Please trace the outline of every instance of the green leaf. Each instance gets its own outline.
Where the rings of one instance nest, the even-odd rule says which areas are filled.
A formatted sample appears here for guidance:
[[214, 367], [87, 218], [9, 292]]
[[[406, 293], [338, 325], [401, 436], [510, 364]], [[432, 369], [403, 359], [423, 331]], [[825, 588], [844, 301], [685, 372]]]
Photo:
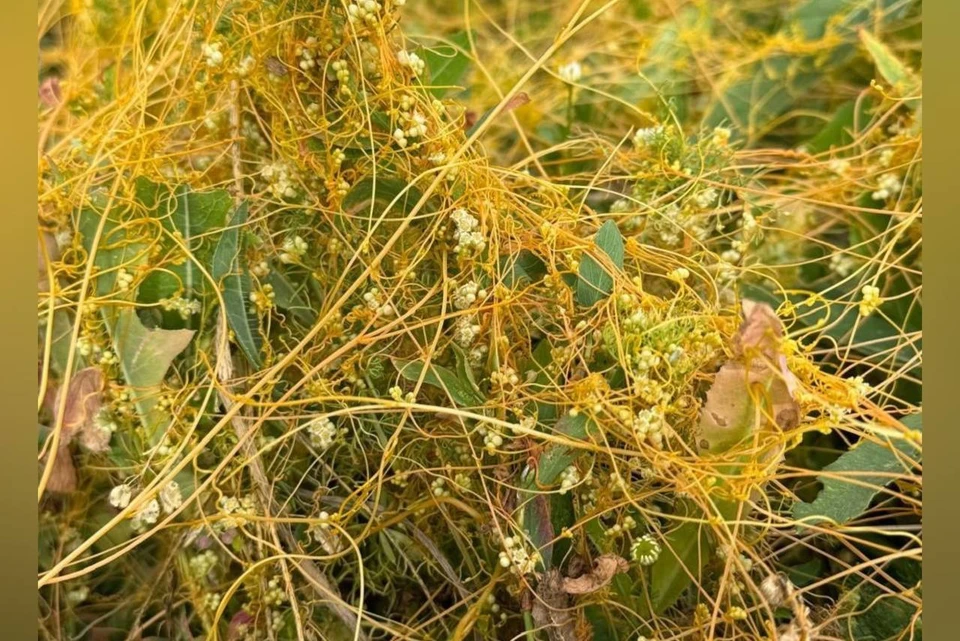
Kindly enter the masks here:
[[305, 288], [303, 285], [297, 287], [281, 272], [275, 268], [265, 277], [265, 282], [273, 287], [275, 297], [274, 301], [277, 307], [291, 312], [295, 318], [307, 325], [312, 325], [316, 322], [317, 316], [316, 310], [312, 308], [307, 300], [302, 294]]
[[[562, 472], [575, 461], [582, 451], [565, 445], [551, 444], [540, 457], [537, 468], [537, 480], [542, 485], [547, 486], [556, 482]], [[570, 438], [582, 440], [587, 438], [589, 430], [596, 428], [596, 424], [584, 415], [571, 416], [567, 414], [559, 419], [556, 424], [555, 431]]]
[[146, 261], [147, 246], [143, 243], [133, 241], [127, 237], [126, 229], [120, 226], [121, 220], [119, 214], [115, 209], [108, 212], [103, 212], [92, 209], [84, 209], [79, 212], [78, 228], [82, 237], [83, 245], [89, 256], [93, 249], [93, 242], [102, 217], [106, 217], [94, 260], [95, 270], [92, 277], [95, 292], [97, 296], [107, 296], [113, 292], [119, 268], [124, 267], [129, 271]]
[[[483, 404], [484, 400], [472, 387], [468, 381], [461, 380], [455, 373], [443, 367], [431, 364], [424, 376], [423, 382], [434, 387], [444, 390], [456, 404], [462, 407], [477, 407]], [[407, 361], [395, 358], [390, 360], [402, 377], [409, 381], [414, 382], [418, 381], [425, 367], [423, 363], [418, 361]]]
[[[920, 450], [911, 440], [891, 438], [888, 444], [865, 440], [854, 447], [825, 468], [819, 478], [824, 488], [812, 503], [799, 502], [794, 505], [793, 514], [795, 519], [811, 522], [826, 520], [842, 525], [854, 519], [865, 512], [874, 496], [893, 480], [891, 475], [910, 473], [904, 462], [920, 457]], [[920, 414], [905, 418], [902, 423], [912, 430], [922, 430], [922, 419]]]
[[418, 189], [399, 179], [378, 176], [375, 181], [373, 177], [364, 178], [354, 185], [344, 198], [342, 205], [344, 212], [355, 215], [371, 215], [371, 203], [380, 207], [373, 206], [372, 215], [375, 218], [390, 212], [406, 214], [410, 212], [422, 196], [422, 192]]
[[[706, 524], [692, 521], [684, 521], [677, 527], [666, 534], [665, 539], [660, 556], [651, 568], [651, 608], [654, 614], [661, 614], [677, 600], [683, 592], [692, 582], [691, 575], [699, 581], [702, 570], [710, 555], [712, 549]], [[684, 516], [694, 518], [703, 517], [702, 511], [691, 501], [682, 501], [679, 505], [683, 510]], [[736, 504], [728, 501], [718, 501], [717, 506], [722, 517], [726, 519], [732, 518], [736, 512]]]
[[547, 272], [546, 265], [538, 256], [529, 250], [523, 249], [515, 255], [504, 255], [499, 257], [499, 265], [502, 276], [502, 282], [506, 287], [515, 288], [525, 284], [534, 284], [540, 281]]
[[452, 342], [451, 346], [455, 354], [457, 365], [457, 373], [458, 380], [467, 382], [477, 397], [482, 398], [480, 389], [475, 379], [474, 373], [469, 363], [468, 354], [458, 345]]
[[246, 269], [240, 265], [240, 229], [246, 222], [248, 214], [248, 207], [245, 201], [236, 210], [228, 226], [221, 235], [212, 260], [212, 276], [221, 288], [227, 320], [242, 350], [250, 362], [258, 368], [263, 364], [260, 356], [261, 340], [258, 330], [258, 321], [248, 306], [251, 289], [250, 276]]
[[109, 323], [114, 347], [120, 363], [120, 368], [146, 432], [149, 442], [158, 443], [163, 431], [159, 429], [164, 415], [156, 410], [157, 394], [169, 368], [173, 361], [187, 346], [195, 334], [194, 330], [170, 330], [146, 328], [141, 322], [134, 309], [128, 307], [120, 311], [115, 322]]
[[865, 30], [861, 30], [860, 35], [861, 40], [874, 62], [882, 78], [891, 86], [907, 95], [914, 93], [919, 85], [917, 78], [887, 46]]
[[[805, 145], [808, 152], [816, 154], [826, 151], [834, 147], [843, 147], [853, 142], [856, 133], [865, 129], [869, 122], [872, 103], [868, 98], [857, 101], [851, 100], [838, 107], [831, 120], [822, 128], [818, 134]], [[859, 101], [859, 111], [857, 109]]]
[[468, 32], [461, 31], [449, 37], [449, 41], [453, 46], [446, 44], [424, 50], [424, 60], [430, 73], [430, 86], [427, 90], [433, 95], [439, 98], [450, 92], [462, 78], [470, 64], [471, 60], [468, 54], [470, 46]]
[[[580, 305], [589, 307], [609, 296], [613, 290], [614, 278], [593, 256], [586, 254], [581, 261], [578, 274], [579, 278], [577, 282], [577, 300]], [[617, 226], [612, 220], [608, 220], [597, 233], [594, 242], [597, 248], [607, 255], [616, 268], [622, 269], [624, 262], [624, 240]]]

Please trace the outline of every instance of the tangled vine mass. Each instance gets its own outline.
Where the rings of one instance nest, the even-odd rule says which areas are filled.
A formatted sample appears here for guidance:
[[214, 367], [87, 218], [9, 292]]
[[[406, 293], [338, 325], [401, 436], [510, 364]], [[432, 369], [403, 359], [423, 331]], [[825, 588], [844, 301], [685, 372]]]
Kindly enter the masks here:
[[920, 3], [898, 2], [587, 2], [544, 9], [536, 3], [279, 0], [50, 1], [40, 3], [38, 226], [38, 456], [40, 637], [47, 639], [675, 639], [921, 639], [920, 310], [921, 275], [920, 82], [910, 38]]

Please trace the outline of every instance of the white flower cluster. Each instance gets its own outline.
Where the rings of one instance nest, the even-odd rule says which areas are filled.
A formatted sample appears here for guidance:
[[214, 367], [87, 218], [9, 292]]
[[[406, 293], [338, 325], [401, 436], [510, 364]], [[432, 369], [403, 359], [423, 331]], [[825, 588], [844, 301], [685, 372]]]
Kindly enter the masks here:
[[499, 553], [499, 562], [502, 567], [506, 568], [510, 567], [511, 572], [522, 575], [528, 574], [534, 570], [539, 557], [537, 553], [532, 554], [528, 553], [522, 540], [518, 537], [506, 537], [503, 542], [505, 550]]
[[308, 249], [308, 245], [304, 239], [298, 235], [294, 235], [285, 239], [282, 245], [282, 252], [279, 257], [280, 261], [286, 264], [290, 264], [299, 263]]
[[437, 477], [431, 484], [431, 491], [434, 496], [441, 497], [446, 496], [450, 496], [450, 491], [446, 487], [446, 479], [442, 477]]
[[288, 167], [285, 163], [278, 162], [266, 164], [261, 171], [261, 175], [266, 179], [269, 185], [269, 190], [276, 198], [294, 198], [298, 195], [294, 185], [294, 181], [296, 177], [295, 172]]
[[[640, 410], [634, 418], [630, 419], [629, 426], [636, 435], [639, 441], [647, 440], [656, 447], [662, 447], [664, 430], [666, 424], [662, 413], [659, 409], [653, 408]], [[629, 413], [622, 409], [620, 417], [629, 417]]]
[[563, 81], [567, 83], [576, 83], [582, 78], [582, 65], [577, 61], [572, 61], [559, 67], [558, 74]]
[[134, 280], [134, 276], [125, 269], [121, 267], [118, 271], [116, 277], [116, 286], [121, 291], [128, 291], [130, 288]]
[[578, 484], [581, 480], [579, 472], [575, 465], [570, 465], [561, 472], [561, 486], [559, 492], [562, 495], [567, 493], [572, 488]]
[[206, 43], [201, 46], [201, 52], [204, 57], [207, 66], [213, 68], [222, 64], [224, 58], [223, 53], [220, 51], [221, 45], [220, 41], [208, 44]]
[[486, 290], [480, 289], [478, 283], [471, 281], [459, 287], [454, 293], [452, 301], [455, 308], [462, 310], [470, 307], [479, 299], [485, 298], [487, 294]]
[[494, 454], [498, 448], [502, 446], [504, 441], [502, 434], [493, 428], [484, 428], [480, 427], [478, 431], [484, 436], [484, 446], [490, 454]]
[[191, 575], [197, 579], [202, 581], [206, 578], [216, 565], [218, 561], [216, 554], [211, 550], [206, 550], [196, 555], [191, 557], [188, 562], [188, 568]]
[[161, 299], [158, 304], [166, 311], [176, 311], [184, 320], [188, 319], [191, 315], [199, 313], [202, 308], [200, 301], [193, 299], [186, 299], [178, 295], [174, 297]]
[[646, 566], [652, 565], [658, 559], [661, 552], [661, 546], [649, 533], [632, 542], [631, 547], [631, 557], [641, 565]]
[[678, 267], [672, 271], [669, 275], [671, 279], [679, 281], [684, 281], [688, 279], [690, 275], [689, 270], [683, 267]]
[[504, 367], [499, 370], [493, 371], [490, 376], [490, 379], [493, 384], [500, 387], [514, 386], [518, 385], [520, 381], [519, 377], [514, 369], [510, 367]]
[[156, 523], [159, 517], [161, 510], [159, 502], [155, 499], [151, 499], [138, 510], [131, 522], [131, 526], [134, 531], [142, 531], [146, 525], [152, 525]]
[[281, 586], [279, 577], [274, 576], [268, 581], [267, 590], [263, 597], [263, 600], [266, 605], [274, 607], [282, 605], [288, 598], [286, 593]]
[[240, 77], [247, 77], [253, 70], [257, 60], [252, 56], [248, 55], [239, 62], [237, 72]]
[[323, 451], [333, 445], [339, 435], [339, 432], [331, 420], [326, 415], [312, 420], [306, 424], [305, 429], [310, 439], [311, 445], [320, 450]]
[[349, 70], [347, 61], [343, 60], [337, 60], [332, 63], [331, 67], [335, 74], [339, 85], [339, 90], [341, 94], [348, 95], [351, 93], [348, 83], [351, 75]]
[[381, 3], [374, 0], [354, 0], [347, 6], [347, 16], [351, 24], [364, 23], [371, 25], [376, 24], [379, 20], [382, 7]]
[[902, 187], [902, 183], [900, 179], [896, 174], [890, 173], [885, 173], [879, 177], [878, 184], [878, 189], [871, 194], [873, 200], [884, 200], [900, 191]]
[[635, 520], [629, 514], [623, 517], [621, 522], [616, 523], [604, 531], [605, 536], [611, 537], [615, 537], [625, 533], [636, 528], [637, 524]]
[[718, 191], [714, 187], [709, 187], [697, 193], [694, 197], [694, 201], [699, 208], [704, 209], [710, 208], [716, 205], [719, 195]]
[[182, 505], [183, 499], [179, 484], [175, 481], [171, 480], [162, 488], [159, 494], [159, 500], [164, 512], [168, 514], [172, 513]]
[[426, 117], [418, 111], [413, 111], [410, 115], [405, 115], [402, 111], [400, 116], [408, 128], [397, 127], [392, 136], [401, 147], [406, 147], [412, 139], [420, 138], [425, 136], [427, 132], [426, 121]]
[[301, 59], [298, 65], [301, 70], [307, 71], [316, 67], [316, 51], [317, 39], [312, 36], [307, 38], [304, 45], [300, 45], [296, 47], [295, 54]]
[[219, 499], [218, 504], [219, 510], [222, 518], [217, 521], [218, 526], [224, 530], [241, 526], [246, 522], [243, 514], [254, 514], [256, 511], [256, 506], [252, 497], [246, 496], [240, 498], [224, 496]]
[[416, 397], [413, 392], [403, 393], [402, 389], [398, 386], [393, 386], [388, 391], [392, 399], [398, 402], [414, 403], [416, 401]]
[[132, 488], [127, 484], [125, 483], [112, 488], [108, 498], [110, 505], [118, 509], [125, 509], [129, 504], [132, 497]]
[[409, 52], [405, 50], [401, 50], [397, 55], [397, 59], [400, 65], [409, 69], [417, 76], [421, 75], [425, 69], [425, 62], [414, 52]]
[[394, 307], [388, 302], [384, 301], [383, 295], [378, 288], [374, 287], [364, 293], [363, 298], [367, 307], [375, 312], [378, 316], [392, 316], [395, 312]]
[[634, 144], [638, 147], [648, 146], [652, 144], [664, 134], [665, 128], [661, 125], [651, 127], [641, 128], [636, 131], [633, 137]]
[[260, 289], [250, 293], [249, 300], [261, 311], [268, 311], [273, 307], [275, 298], [275, 293], [271, 284], [267, 283], [262, 285]]
[[465, 348], [469, 347], [476, 339], [481, 330], [481, 325], [476, 322], [476, 316], [460, 316], [457, 320], [454, 326], [454, 339], [456, 343]]
[[486, 245], [486, 241], [482, 234], [478, 231], [479, 223], [478, 219], [464, 209], [460, 208], [451, 213], [451, 217], [457, 227], [454, 233], [454, 238], [457, 242], [455, 252], [459, 254], [464, 253], [471, 253], [476, 254], [482, 252]]
[[850, 275], [857, 268], [857, 259], [847, 254], [839, 253], [832, 253], [829, 266], [831, 271], [844, 278]]
[[859, 307], [859, 311], [860, 315], [865, 317], [871, 315], [880, 305], [881, 301], [879, 288], [875, 286], [865, 285], [861, 290], [862, 298]]

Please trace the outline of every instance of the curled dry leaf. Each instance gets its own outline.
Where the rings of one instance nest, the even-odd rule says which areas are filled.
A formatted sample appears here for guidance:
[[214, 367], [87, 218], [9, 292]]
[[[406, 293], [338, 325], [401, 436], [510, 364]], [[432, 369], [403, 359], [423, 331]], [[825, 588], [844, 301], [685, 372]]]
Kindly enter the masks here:
[[[46, 486], [46, 491], [59, 494], [67, 494], [76, 491], [78, 481], [76, 469], [72, 460], [72, 457], [68, 447], [63, 446], [58, 448], [49, 479]], [[47, 456], [41, 465], [41, 471], [45, 465]]]
[[38, 89], [39, 99], [44, 106], [50, 108], [57, 106], [62, 100], [61, 90], [59, 78], [53, 76], [49, 76], [43, 80]]
[[595, 592], [608, 585], [616, 574], [629, 571], [629, 565], [626, 560], [614, 554], [605, 554], [596, 559], [592, 570], [576, 578], [563, 578], [563, 590], [568, 594], [587, 594]]
[[794, 396], [796, 381], [778, 347], [784, 336], [782, 324], [771, 307], [762, 303], [744, 301], [744, 321], [734, 344], [734, 358], [721, 367], [708, 393], [701, 413], [699, 429], [701, 445], [710, 452], [721, 452], [735, 445], [771, 421], [781, 430], [793, 429], [799, 423], [800, 413]]
[[[101, 408], [104, 381], [102, 373], [99, 368], [91, 367], [76, 372], [71, 380], [66, 396], [60, 443], [62, 447], [69, 445], [77, 437], [81, 445], [92, 452], [102, 452], [107, 449], [111, 435], [109, 431], [102, 429], [97, 423], [96, 418]], [[54, 416], [59, 412], [59, 407], [55, 407]], [[63, 398], [58, 395], [58, 402]]]

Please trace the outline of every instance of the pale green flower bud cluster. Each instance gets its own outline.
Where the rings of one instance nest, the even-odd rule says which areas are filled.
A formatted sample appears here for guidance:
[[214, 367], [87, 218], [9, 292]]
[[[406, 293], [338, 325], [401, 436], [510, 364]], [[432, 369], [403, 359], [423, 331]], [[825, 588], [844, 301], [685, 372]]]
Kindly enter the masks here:
[[521, 575], [525, 575], [533, 572], [539, 559], [539, 554], [528, 552], [521, 537], [507, 537], [503, 540], [504, 550], [499, 553], [499, 562], [502, 567], [506, 568], [510, 568], [511, 572]]
[[323, 416], [312, 420], [306, 424], [305, 429], [309, 437], [312, 446], [322, 451], [326, 450], [333, 445], [339, 436], [339, 432], [329, 417]]

